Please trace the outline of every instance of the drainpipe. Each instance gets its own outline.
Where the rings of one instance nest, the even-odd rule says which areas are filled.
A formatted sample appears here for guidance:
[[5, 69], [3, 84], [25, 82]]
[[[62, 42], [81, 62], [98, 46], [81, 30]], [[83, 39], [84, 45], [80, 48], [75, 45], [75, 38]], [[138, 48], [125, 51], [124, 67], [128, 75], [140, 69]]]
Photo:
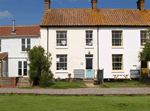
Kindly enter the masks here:
[[48, 56], [49, 48], [49, 28], [47, 26], [47, 54]]
[[97, 71], [99, 68], [99, 26], [97, 29], [97, 57], [98, 61], [97, 68], [98, 66]]

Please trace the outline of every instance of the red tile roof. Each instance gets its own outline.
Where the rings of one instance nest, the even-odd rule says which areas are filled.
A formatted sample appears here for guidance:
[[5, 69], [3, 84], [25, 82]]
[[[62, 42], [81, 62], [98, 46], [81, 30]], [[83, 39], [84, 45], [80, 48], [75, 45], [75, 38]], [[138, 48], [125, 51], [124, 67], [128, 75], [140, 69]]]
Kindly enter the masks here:
[[3, 59], [7, 54], [8, 53], [4, 53], [0, 54], [0, 59]]
[[108, 26], [110, 25], [115, 26], [122, 25], [139, 26], [145, 26], [143, 25], [149, 26], [150, 24], [150, 10], [146, 10], [142, 12], [140, 10], [136, 9], [98, 9], [98, 11], [94, 11], [91, 9], [52, 9], [49, 11], [45, 11], [41, 22], [40, 26], [79, 26], [98, 25], [104, 25]]
[[11, 34], [12, 32], [12, 26], [0, 26], [0, 36], [12, 36], [10, 37], [15, 36], [35, 36], [39, 35], [40, 30], [40, 26], [38, 25], [29, 25], [27, 26], [15, 26], [15, 33], [17, 34]]

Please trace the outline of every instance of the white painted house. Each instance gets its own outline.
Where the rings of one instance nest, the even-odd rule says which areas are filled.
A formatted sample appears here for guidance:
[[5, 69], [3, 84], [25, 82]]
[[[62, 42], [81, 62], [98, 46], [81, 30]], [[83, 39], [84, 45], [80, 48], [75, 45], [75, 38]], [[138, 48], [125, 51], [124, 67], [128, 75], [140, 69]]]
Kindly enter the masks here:
[[28, 48], [32, 49], [35, 46], [39, 46], [40, 44], [40, 36], [39, 31], [40, 33], [40, 29], [39, 25], [18, 26], [14, 26], [14, 20], [13, 22], [13, 26], [0, 26], [0, 77], [15, 77], [22, 76], [27, 77], [28, 75], [28, 71], [27, 71], [29, 68], [27, 64], [27, 53], [24, 49], [24, 48]]
[[137, 0], [137, 9], [97, 9], [97, 0], [91, 0], [92, 5], [92, 9], [50, 9], [50, 0], [45, 0], [45, 11], [40, 25], [41, 37], [41, 45], [46, 51], [51, 53], [53, 58], [52, 63], [51, 69], [54, 74], [54, 77], [67, 78], [69, 73], [72, 73], [71, 77], [95, 78], [93, 77], [96, 76], [96, 70], [100, 69], [104, 69], [104, 79], [110, 79], [114, 78], [113, 74], [130, 74], [130, 70], [133, 68], [133, 65], [140, 69], [140, 62], [138, 62], [138, 53], [143, 49], [143, 45], [146, 41], [146, 32], [145, 32], [150, 25], [150, 10], [144, 8], [145, 0]]

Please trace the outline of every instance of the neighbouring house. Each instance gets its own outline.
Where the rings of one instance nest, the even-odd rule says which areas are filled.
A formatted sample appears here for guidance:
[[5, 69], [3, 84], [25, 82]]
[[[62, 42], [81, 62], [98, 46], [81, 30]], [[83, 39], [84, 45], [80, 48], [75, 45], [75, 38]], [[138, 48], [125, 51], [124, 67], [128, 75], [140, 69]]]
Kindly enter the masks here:
[[13, 25], [11, 26], [0, 26], [0, 77], [17, 77], [19, 76], [28, 77], [28, 71], [27, 71], [29, 68], [27, 64], [28, 63], [29, 63], [27, 52], [23, 49], [28, 48], [32, 49], [35, 46], [39, 46], [40, 44], [40, 29], [39, 25], [22, 25], [15, 26], [14, 19], [13, 21]]
[[73, 78], [79, 77], [88, 78], [93, 78], [96, 74], [96, 70], [100, 69], [104, 69], [104, 79], [112, 79], [114, 78], [113, 74], [129, 74], [134, 65], [137, 69], [140, 69], [140, 62], [138, 61], [138, 57], [139, 51], [142, 51], [143, 45], [147, 40], [146, 35], [146, 31], [150, 24], [150, 10], [145, 8], [145, 0], [137, 0], [137, 9], [97, 9], [97, 0], [91, 0], [92, 5], [92, 9], [50, 9], [50, 5], [51, 1], [49, 0], [45, 0], [45, 11], [40, 25], [41, 39], [40, 45], [47, 51], [51, 53], [53, 58], [52, 63], [51, 69], [54, 74], [54, 77], [67, 78], [69, 72]]

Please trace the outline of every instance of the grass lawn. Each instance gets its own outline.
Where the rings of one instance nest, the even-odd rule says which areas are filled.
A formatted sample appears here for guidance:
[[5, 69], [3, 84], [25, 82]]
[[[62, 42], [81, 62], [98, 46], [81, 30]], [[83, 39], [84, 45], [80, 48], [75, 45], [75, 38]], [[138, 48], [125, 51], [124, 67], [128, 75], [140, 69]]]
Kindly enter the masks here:
[[62, 81], [58, 82], [53, 82], [51, 86], [47, 88], [61, 89], [75, 88], [84, 88], [81, 86], [85, 86], [85, 83], [83, 82], [69, 82]]
[[138, 81], [130, 80], [132, 81], [127, 80], [129, 81], [121, 82], [103, 82], [107, 85], [100, 86], [100, 88], [104, 88], [109, 87], [107, 88], [111, 87], [109, 88], [114, 87], [150, 87], [150, 84]]
[[3, 111], [21, 111], [19, 110], [26, 111], [149, 111], [150, 109], [150, 96], [105, 96], [107, 97], [103, 96], [55, 96], [41, 95], [35, 96], [37, 95], [21, 95], [12, 94], [8, 95], [0, 95], [0, 110]]

